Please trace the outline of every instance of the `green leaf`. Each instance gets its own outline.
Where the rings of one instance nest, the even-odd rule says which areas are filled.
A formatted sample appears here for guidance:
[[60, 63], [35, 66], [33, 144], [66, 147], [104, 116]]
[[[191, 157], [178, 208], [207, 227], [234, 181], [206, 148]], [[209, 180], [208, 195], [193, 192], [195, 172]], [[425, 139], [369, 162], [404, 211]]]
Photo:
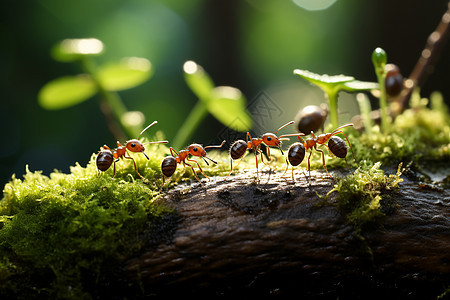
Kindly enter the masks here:
[[87, 75], [80, 75], [78, 76], [67, 76], [58, 78], [49, 82], [40, 89], [38, 96], [38, 102], [44, 109], [55, 110], [70, 107], [82, 102], [92, 97], [99, 90], [91, 77]]
[[133, 88], [143, 83], [149, 79], [153, 73], [151, 62], [145, 58], [131, 57], [129, 58], [124, 58], [118, 63], [109, 64], [99, 68], [96, 75], [97, 79], [103, 88], [109, 91], [118, 91]]
[[307, 80], [313, 83], [318, 85], [321, 84], [328, 84], [332, 85], [347, 82], [354, 80], [354, 77], [350, 76], [342, 75], [335, 75], [331, 76], [326, 74], [320, 75], [306, 70], [296, 69], [295, 68], [294, 73], [294, 74], [298, 75]]
[[63, 62], [69, 62], [73, 61], [78, 60], [86, 56], [94, 56], [102, 54], [104, 49], [103, 43], [99, 40], [94, 38], [88, 38], [86, 39], [66, 39], [55, 45], [51, 51], [52, 56], [55, 60]]
[[213, 89], [210, 96], [210, 100], [207, 104], [207, 107], [210, 113], [218, 120], [226, 126], [234, 130], [243, 132], [251, 129], [252, 125], [252, 119], [245, 106], [246, 102], [245, 98], [241, 92], [241, 91], [235, 88], [227, 86], [220, 86]]
[[355, 81], [345, 82], [342, 87], [342, 90], [349, 92], [354, 92], [367, 91], [372, 90], [379, 89], [379, 84], [374, 82], [366, 82], [362, 81], [354, 80]]
[[204, 70], [201, 66], [192, 61], [188, 61], [184, 64], [183, 68], [185, 75], [185, 80], [188, 86], [192, 91], [200, 100], [205, 102], [209, 101], [211, 92], [215, 87], [213, 80], [210, 77]]

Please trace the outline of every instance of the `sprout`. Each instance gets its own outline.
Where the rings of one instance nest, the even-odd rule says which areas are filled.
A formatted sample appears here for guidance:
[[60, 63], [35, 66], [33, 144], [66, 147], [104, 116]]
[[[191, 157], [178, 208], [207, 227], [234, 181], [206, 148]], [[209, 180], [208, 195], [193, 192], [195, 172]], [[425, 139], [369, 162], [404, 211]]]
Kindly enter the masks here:
[[306, 70], [295, 69], [294, 74], [298, 75], [321, 88], [324, 91], [328, 98], [330, 110], [329, 114], [333, 128], [337, 128], [339, 126], [338, 117], [338, 110], [337, 106], [338, 98], [338, 93], [341, 91], [354, 92], [369, 91], [378, 88], [378, 84], [371, 82], [366, 82], [355, 80], [355, 78], [350, 76], [340, 75], [331, 76], [327, 75], [320, 75], [310, 72]]
[[373, 51], [372, 56], [372, 60], [378, 80], [380, 93], [379, 99], [380, 103], [381, 117], [381, 126], [382, 130], [386, 133], [388, 129], [389, 125], [388, 120], [388, 109], [386, 100], [385, 77], [386, 77], [385, 66], [387, 62], [387, 54], [383, 49], [378, 47]]
[[[135, 87], [147, 81], [153, 74], [152, 65], [148, 59], [137, 57], [128, 57], [114, 63], [96, 66], [93, 57], [103, 54], [104, 48], [103, 44], [100, 40], [93, 38], [87, 39], [65, 39], [53, 47], [51, 54], [55, 60], [63, 62], [79, 62], [86, 73], [73, 76], [65, 76], [54, 79], [43, 86], [38, 95], [38, 103], [44, 108], [50, 110], [57, 110], [74, 106], [91, 98], [97, 94], [101, 95], [102, 109], [107, 115], [107, 120], [119, 123], [128, 136], [137, 136], [141, 130], [144, 122], [140, 119], [134, 122], [129, 122], [129, 116], [125, 117], [128, 112], [119, 95], [115, 92]], [[121, 132], [114, 131], [116, 139], [126, 139]], [[109, 128], [119, 128], [113, 125]], [[140, 124], [135, 126], [131, 124]]]
[[234, 130], [244, 132], [249, 130], [252, 126], [252, 120], [246, 108], [246, 99], [239, 89], [228, 86], [215, 86], [214, 82], [201, 66], [193, 61], [186, 61], [183, 67], [186, 83], [193, 93], [197, 96], [199, 100], [190, 113], [175, 137], [173, 143], [175, 148], [182, 148], [187, 142], [201, 122], [209, 113], [226, 126]]

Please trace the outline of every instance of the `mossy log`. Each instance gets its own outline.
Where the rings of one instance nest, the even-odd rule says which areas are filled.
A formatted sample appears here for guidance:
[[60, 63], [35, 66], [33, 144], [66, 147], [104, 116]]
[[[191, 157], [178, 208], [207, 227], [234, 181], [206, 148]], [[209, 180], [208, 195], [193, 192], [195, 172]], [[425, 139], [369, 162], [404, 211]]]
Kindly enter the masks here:
[[259, 182], [254, 181], [255, 173], [245, 173], [230, 177], [229, 181], [217, 176], [209, 182], [205, 181], [207, 191], [194, 182], [191, 190], [182, 185], [166, 193], [165, 199], [176, 207], [177, 215], [176, 220], [168, 220], [160, 230], [166, 232], [165, 238], [158, 239], [150, 237], [153, 247], [138, 257], [127, 262], [125, 266], [126, 282], [139, 282], [144, 295], [198, 295], [238, 297], [275, 296], [291, 296], [313, 298], [357, 298], [370, 299], [388, 295], [401, 299], [435, 299], [449, 289], [450, 281], [450, 190], [427, 185], [422, 185], [405, 177], [399, 191], [386, 193], [383, 198], [383, 211], [385, 215], [379, 223], [357, 234], [334, 203], [336, 193], [330, 194], [326, 201], [318, 195], [325, 195], [332, 189], [332, 180], [323, 173], [313, 172], [310, 186], [302, 174], [296, 174], [296, 183], [289, 177], [284, 179], [277, 173], [261, 173]]

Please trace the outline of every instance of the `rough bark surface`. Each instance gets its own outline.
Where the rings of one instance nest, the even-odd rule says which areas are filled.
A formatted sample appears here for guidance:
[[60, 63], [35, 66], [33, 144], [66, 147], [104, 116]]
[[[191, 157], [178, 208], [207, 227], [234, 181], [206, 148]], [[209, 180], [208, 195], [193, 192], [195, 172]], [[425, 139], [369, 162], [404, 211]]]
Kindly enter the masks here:
[[207, 191], [194, 182], [191, 189], [181, 185], [165, 194], [165, 199], [175, 205], [177, 210], [177, 219], [162, 225], [162, 231], [170, 232], [170, 238], [154, 239], [153, 247], [139, 257], [127, 262], [125, 268], [126, 280], [140, 283], [143, 295], [184, 295], [242, 297], [271, 296], [290, 296], [312, 298], [346, 299], [351, 298], [372, 299], [388, 295], [404, 299], [435, 299], [450, 287], [450, 190], [422, 184], [404, 178], [400, 191], [389, 195], [394, 204], [384, 211], [386, 216], [381, 223], [381, 227], [364, 232], [363, 239], [354, 234], [354, 228], [348, 224], [334, 203], [335, 195], [330, 196], [326, 205], [318, 205], [322, 200], [317, 196], [327, 194], [332, 188], [332, 180], [319, 172], [313, 172], [310, 187], [302, 174], [297, 174], [295, 182], [276, 173], [262, 173], [259, 182], [252, 181], [254, 173], [246, 173], [234, 176], [229, 180], [215, 178], [206, 183]]

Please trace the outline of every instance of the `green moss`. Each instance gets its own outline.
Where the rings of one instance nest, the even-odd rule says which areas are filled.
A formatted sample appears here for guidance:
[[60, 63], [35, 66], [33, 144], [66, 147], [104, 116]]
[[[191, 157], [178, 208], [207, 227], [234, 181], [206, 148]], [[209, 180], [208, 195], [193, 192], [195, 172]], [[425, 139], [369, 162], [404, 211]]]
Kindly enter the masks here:
[[[379, 132], [379, 127], [373, 127], [371, 134], [351, 135], [353, 144], [359, 160], [363, 160], [380, 161], [384, 164], [393, 164], [403, 161], [436, 160], [446, 160], [450, 158], [450, 115], [447, 108], [444, 103], [441, 95], [437, 93], [432, 94], [429, 100], [425, 98], [421, 98], [418, 92], [414, 92], [411, 101], [411, 107], [405, 111], [395, 119], [389, 131], [385, 134]], [[430, 108], [427, 106], [431, 102]]]
[[[86, 168], [77, 165], [71, 168], [71, 174], [53, 173], [48, 177], [38, 172], [30, 172], [28, 168], [23, 180], [14, 177], [5, 187], [0, 205], [0, 295], [10, 296], [18, 291], [22, 294], [32, 293], [31, 287], [35, 293], [50, 297], [79, 299], [91, 297], [89, 287], [95, 286], [104, 277], [117, 272], [121, 261], [132, 256], [142, 250], [150, 239], [142, 236], [152, 236], [153, 224], [161, 223], [169, 215], [173, 214], [174, 210], [158, 202], [158, 191], [126, 174], [128, 167], [118, 170], [115, 179], [105, 174], [98, 174], [93, 157]], [[144, 167], [146, 175], [157, 172]]]
[[384, 216], [381, 205], [382, 199], [386, 192], [398, 188], [398, 184], [403, 181], [400, 177], [401, 173], [401, 163], [399, 166], [396, 174], [386, 175], [380, 167], [382, 163], [378, 162], [374, 164], [367, 161], [362, 161], [360, 167], [352, 174], [342, 178], [338, 178], [337, 183], [329, 193], [336, 191], [338, 192], [337, 199], [337, 204], [341, 212], [346, 217], [347, 221], [355, 226], [357, 232], [359, 232], [367, 225], [376, 223], [380, 218]]

